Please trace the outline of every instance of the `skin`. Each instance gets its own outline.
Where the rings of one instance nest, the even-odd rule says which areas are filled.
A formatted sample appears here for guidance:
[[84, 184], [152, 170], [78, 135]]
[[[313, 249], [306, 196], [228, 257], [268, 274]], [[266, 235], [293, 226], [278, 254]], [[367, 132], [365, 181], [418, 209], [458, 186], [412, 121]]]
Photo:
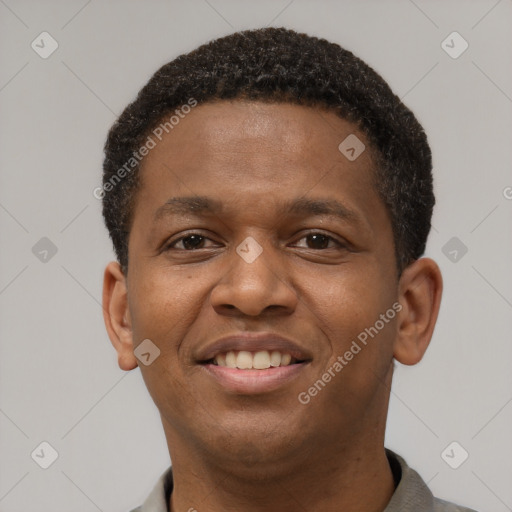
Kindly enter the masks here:
[[[397, 276], [391, 223], [388, 212], [374, 189], [371, 150], [364, 136], [353, 125], [330, 112], [303, 106], [238, 101], [197, 105], [145, 158], [130, 231], [128, 276], [124, 276], [117, 261], [109, 263], [104, 273], [104, 314], [107, 331], [117, 353], [120, 368], [127, 371], [139, 366], [149, 391], [160, 413], [173, 466], [174, 488], [169, 504], [173, 512], [184, 512], [193, 507], [202, 512], [237, 511], [382, 511], [395, 491], [392, 474], [384, 452], [384, 436], [394, 359], [409, 366], [420, 361], [431, 339], [441, 300], [442, 280], [438, 265], [431, 259], [421, 257]], [[228, 393], [195, 361], [199, 351], [214, 340], [242, 331], [271, 331], [293, 339], [313, 356], [297, 377], [274, 392], [253, 395]], [[403, 308], [306, 406], [298, 402], [298, 394], [308, 390], [365, 329], [371, 326], [397, 301]], [[222, 202], [222, 209], [214, 214], [170, 213], [155, 222], [155, 213], [170, 197], [205, 196]], [[303, 198], [337, 200], [354, 213], [350, 219], [308, 212], [292, 215], [281, 211], [283, 203]], [[353, 132], [368, 148], [352, 163], [339, 152], [338, 144]], [[147, 337], [159, 348], [160, 356], [148, 367], [138, 362], [133, 350]], [[235, 250], [250, 235], [264, 250], [254, 262], [246, 263]], [[202, 235], [197, 246], [177, 239], [192, 233]]]

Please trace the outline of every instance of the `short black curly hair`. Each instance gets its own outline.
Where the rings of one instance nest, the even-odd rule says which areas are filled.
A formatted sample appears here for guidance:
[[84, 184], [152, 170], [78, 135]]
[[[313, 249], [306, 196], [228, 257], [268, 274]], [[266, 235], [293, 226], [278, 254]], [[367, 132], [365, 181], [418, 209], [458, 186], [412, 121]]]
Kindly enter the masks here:
[[326, 108], [353, 123], [366, 136], [375, 157], [375, 186], [389, 212], [392, 225], [398, 273], [423, 254], [430, 229], [434, 202], [431, 152], [423, 129], [413, 114], [392, 91], [383, 78], [354, 54], [334, 43], [285, 28], [265, 28], [234, 33], [202, 45], [190, 53], [181, 55], [157, 70], [132, 103], [127, 106], [110, 130], [104, 147], [103, 184], [100, 195], [103, 201], [103, 216], [119, 262], [126, 276], [128, 269], [128, 244], [134, 201], [139, 183], [140, 156], [137, 152], [152, 131], [167, 117], [177, 109], [190, 103], [191, 98], [199, 104], [213, 101], [238, 99], [287, 103]]

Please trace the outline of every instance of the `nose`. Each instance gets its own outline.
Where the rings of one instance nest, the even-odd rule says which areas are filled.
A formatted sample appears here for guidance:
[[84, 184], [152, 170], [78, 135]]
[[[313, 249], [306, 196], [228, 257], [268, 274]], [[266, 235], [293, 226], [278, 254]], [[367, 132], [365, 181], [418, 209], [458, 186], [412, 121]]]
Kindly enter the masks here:
[[290, 281], [289, 268], [272, 247], [265, 246], [257, 258], [252, 261], [244, 258], [234, 251], [226, 265], [226, 270], [212, 291], [210, 299], [213, 307], [218, 314], [248, 316], [254, 317], [265, 314], [275, 314], [288, 315], [294, 311], [297, 305], [298, 297]]

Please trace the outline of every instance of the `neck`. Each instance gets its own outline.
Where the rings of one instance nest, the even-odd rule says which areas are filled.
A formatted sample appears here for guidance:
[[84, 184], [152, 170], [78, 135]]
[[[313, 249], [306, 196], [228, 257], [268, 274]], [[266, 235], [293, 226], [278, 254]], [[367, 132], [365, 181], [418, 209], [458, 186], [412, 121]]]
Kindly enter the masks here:
[[301, 509], [311, 512], [330, 510], [349, 512], [383, 512], [394, 491], [394, 479], [379, 435], [378, 443], [374, 446], [359, 437], [359, 442], [346, 443], [341, 447], [331, 447], [323, 453], [309, 453], [292, 461], [271, 472], [256, 471], [252, 476], [246, 467], [237, 470], [231, 466], [227, 470], [218, 459], [212, 461], [204, 454], [191, 455], [190, 450], [182, 454], [179, 449], [172, 452], [174, 487], [170, 501], [170, 512], [187, 512], [195, 510], [202, 512], [224, 512], [230, 510], [242, 510], [246, 512], [294, 512]]

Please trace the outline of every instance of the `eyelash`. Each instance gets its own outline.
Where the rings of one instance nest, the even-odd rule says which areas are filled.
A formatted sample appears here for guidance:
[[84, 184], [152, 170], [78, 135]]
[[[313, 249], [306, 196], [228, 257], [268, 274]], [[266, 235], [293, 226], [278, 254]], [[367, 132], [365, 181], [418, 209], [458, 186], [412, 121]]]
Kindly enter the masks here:
[[[192, 236], [196, 236], [200, 237], [205, 240], [212, 240], [202, 234], [197, 232], [191, 232], [169, 243], [164, 246], [163, 251], [169, 251], [176, 248], [174, 246], [178, 243]], [[312, 231], [302, 236], [298, 241], [313, 235], [320, 235], [337, 244], [338, 248], [342, 249], [347, 247], [347, 244], [340, 241], [335, 238], [320, 231]], [[198, 249], [176, 249], [178, 250], [188, 252], [194, 252], [198, 250], [204, 249], [203, 247]], [[309, 250], [319, 251], [331, 249], [334, 247], [328, 247], [323, 249], [311, 249]]]

